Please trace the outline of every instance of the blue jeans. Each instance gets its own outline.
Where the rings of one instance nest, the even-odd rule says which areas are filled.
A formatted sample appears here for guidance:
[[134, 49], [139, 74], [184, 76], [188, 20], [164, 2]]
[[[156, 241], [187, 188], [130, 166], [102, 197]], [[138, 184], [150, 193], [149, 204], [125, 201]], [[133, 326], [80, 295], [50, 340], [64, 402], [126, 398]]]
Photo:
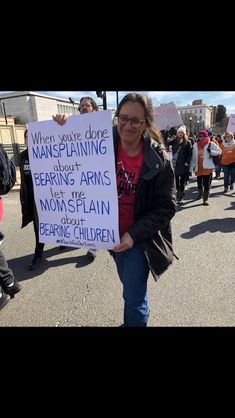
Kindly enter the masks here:
[[229, 185], [233, 185], [233, 184], [235, 180], [235, 163], [234, 163], [227, 165], [223, 165], [224, 177], [224, 188], [228, 188]]
[[119, 277], [123, 285], [124, 311], [124, 327], [146, 327], [147, 325], [149, 314], [147, 291], [147, 281], [149, 273], [149, 266], [143, 250], [140, 244], [135, 244], [131, 249], [121, 253], [114, 253], [114, 259], [116, 264]]

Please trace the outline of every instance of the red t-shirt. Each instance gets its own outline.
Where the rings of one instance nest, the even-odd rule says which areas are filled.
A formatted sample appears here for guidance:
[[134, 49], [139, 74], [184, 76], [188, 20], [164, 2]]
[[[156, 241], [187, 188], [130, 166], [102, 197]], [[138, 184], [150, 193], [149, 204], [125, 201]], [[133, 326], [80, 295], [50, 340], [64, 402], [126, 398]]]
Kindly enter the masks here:
[[117, 185], [119, 204], [119, 228], [120, 238], [130, 228], [134, 221], [134, 215], [135, 193], [136, 187], [138, 180], [141, 167], [143, 162], [144, 156], [144, 149], [143, 147], [138, 155], [134, 157], [128, 156], [122, 147], [121, 143], [119, 143], [118, 151], [117, 172]]

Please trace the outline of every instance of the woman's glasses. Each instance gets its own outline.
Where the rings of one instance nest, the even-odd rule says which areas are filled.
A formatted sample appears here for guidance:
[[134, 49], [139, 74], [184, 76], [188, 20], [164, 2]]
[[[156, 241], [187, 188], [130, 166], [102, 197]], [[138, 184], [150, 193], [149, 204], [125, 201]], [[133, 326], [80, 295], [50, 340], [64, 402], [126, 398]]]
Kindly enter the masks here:
[[141, 120], [138, 118], [129, 118], [126, 116], [119, 115], [116, 119], [120, 125], [124, 126], [130, 121], [132, 127], [137, 129], [141, 127], [145, 122], [145, 120]]

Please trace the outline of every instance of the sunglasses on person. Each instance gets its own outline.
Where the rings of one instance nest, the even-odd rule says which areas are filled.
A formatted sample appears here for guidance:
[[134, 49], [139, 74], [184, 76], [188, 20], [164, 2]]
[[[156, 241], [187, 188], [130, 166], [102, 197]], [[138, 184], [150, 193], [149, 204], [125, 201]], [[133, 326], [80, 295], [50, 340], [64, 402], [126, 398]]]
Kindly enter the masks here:
[[199, 138], [205, 138], [206, 136], [206, 134], [199, 134]]

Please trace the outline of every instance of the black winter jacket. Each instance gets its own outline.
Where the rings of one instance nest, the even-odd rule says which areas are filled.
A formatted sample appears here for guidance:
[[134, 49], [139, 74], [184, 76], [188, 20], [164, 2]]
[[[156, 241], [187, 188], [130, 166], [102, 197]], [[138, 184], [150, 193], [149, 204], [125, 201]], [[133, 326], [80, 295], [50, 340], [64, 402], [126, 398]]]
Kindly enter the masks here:
[[[168, 143], [168, 145], [172, 145], [172, 148], [173, 156], [177, 151], [180, 147], [180, 149], [176, 163], [175, 171], [175, 175], [179, 176], [184, 175], [188, 175], [189, 173], [189, 167], [192, 156], [192, 146], [190, 141], [185, 144], [180, 144], [174, 140]], [[187, 163], [187, 166], [184, 164]]]
[[36, 213], [36, 208], [34, 200], [34, 196], [32, 182], [31, 171], [28, 175], [28, 180], [26, 177], [24, 169], [24, 165], [29, 162], [28, 149], [26, 149], [19, 154], [19, 161], [21, 180], [20, 192], [20, 196], [22, 215], [22, 228], [26, 226], [31, 222], [32, 222], [35, 217], [37, 217]]
[[[172, 245], [172, 237], [170, 221], [176, 213], [176, 199], [174, 171], [165, 151], [157, 142], [148, 137], [143, 139], [144, 143], [144, 159], [136, 189], [134, 214], [135, 218], [135, 222], [128, 231], [135, 243], [140, 242], [147, 258], [151, 272], [155, 280], [172, 264], [174, 256]], [[115, 156], [117, 160], [117, 153], [119, 138], [116, 125], [113, 129]]]

